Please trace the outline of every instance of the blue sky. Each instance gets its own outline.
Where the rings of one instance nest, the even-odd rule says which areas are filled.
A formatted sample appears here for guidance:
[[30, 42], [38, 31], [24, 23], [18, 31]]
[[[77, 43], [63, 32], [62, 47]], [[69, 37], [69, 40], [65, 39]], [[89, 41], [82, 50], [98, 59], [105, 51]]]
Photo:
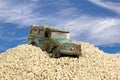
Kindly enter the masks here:
[[72, 39], [72, 40], [89, 42], [97, 46], [102, 50], [106, 52], [113, 53], [120, 53], [120, 0], [0, 0], [0, 52], [2, 52], [8, 49], [16, 46], [20, 44], [23, 44], [27, 42], [27, 38], [29, 26], [33, 24], [38, 25], [42, 25], [46, 23], [52, 26], [58, 27], [59, 28], [63, 28], [68, 30], [71, 32], [70, 35]]

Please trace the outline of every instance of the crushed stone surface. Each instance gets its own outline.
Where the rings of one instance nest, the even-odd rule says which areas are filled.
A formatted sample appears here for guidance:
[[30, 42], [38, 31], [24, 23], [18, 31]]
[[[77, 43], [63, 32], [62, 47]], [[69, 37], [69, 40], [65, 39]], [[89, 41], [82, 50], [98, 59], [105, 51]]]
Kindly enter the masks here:
[[49, 57], [49, 55], [47, 52], [43, 51], [39, 48], [34, 46], [25, 44], [19, 45], [17, 47], [9, 49], [5, 52], [0, 54], [0, 80], [120, 80], [120, 54], [108, 54], [101, 51], [93, 45], [88, 43], [81, 42], [77, 42], [77, 43], [82, 45], [82, 54], [79, 58], [67, 57], [62, 57], [57, 59]]

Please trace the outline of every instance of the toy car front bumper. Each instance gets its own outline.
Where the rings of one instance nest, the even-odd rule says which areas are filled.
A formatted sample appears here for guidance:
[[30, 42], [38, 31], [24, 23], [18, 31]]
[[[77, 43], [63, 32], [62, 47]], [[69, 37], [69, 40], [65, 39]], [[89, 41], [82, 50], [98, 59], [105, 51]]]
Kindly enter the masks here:
[[73, 51], [63, 50], [58, 51], [61, 53], [59, 54], [68, 55], [74, 55], [78, 56], [82, 53], [75, 51]]

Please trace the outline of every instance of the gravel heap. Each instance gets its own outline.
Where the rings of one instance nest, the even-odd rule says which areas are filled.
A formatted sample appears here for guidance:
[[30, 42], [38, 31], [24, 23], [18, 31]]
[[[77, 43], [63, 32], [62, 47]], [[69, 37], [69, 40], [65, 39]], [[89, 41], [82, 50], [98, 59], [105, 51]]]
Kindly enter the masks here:
[[78, 42], [80, 43], [77, 43], [82, 45], [82, 56], [78, 57], [80, 58], [66, 57], [62, 57], [57, 59], [49, 57], [49, 55], [45, 52], [44, 52], [39, 48], [29, 45], [26, 44], [20, 45], [14, 48], [10, 49], [9, 49], [5, 52], [1, 54], [0, 55], [0, 80], [120, 80], [120, 54], [107, 54], [92, 45], [88, 43]]

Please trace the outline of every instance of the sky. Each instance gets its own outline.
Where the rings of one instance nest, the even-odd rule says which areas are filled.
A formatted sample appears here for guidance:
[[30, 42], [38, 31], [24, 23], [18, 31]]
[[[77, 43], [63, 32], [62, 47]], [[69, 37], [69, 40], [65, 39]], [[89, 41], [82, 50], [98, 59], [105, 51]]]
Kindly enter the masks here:
[[110, 53], [120, 53], [120, 0], [0, 0], [0, 53], [5, 51], [10, 48], [12, 48], [18, 45], [27, 43], [27, 38], [30, 24], [31, 25], [41, 25], [48, 24], [57, 28], [60, 28], [65, 29], [70, 31], [70, 36], [72, 40], [77, 41], [88, 42], [95, 45], [97, 47], [105, 52]]

